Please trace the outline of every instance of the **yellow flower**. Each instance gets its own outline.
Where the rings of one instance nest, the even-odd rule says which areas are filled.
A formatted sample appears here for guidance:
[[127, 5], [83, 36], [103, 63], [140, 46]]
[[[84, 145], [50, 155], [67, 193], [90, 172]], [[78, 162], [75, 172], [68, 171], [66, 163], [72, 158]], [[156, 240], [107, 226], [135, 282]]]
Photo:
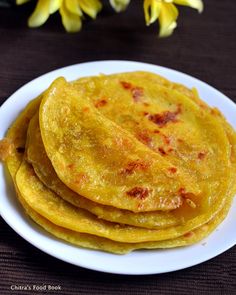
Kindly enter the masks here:
[[[35, 10], [28, 20], [28, 25], [31, 27], [37, 27], [42, 25], [46, 22], [50, 15], [58, 11], [60, 12], [63, 24], [67, 32], [76, 32], [80, 30], [82, 25], [82, 21], [85, 13], [92, 18], [95, 19], [98, 13], [102, 8], [101, 0], [38, 0]], [[203, 9], [203, 4], [202, 0], [144, 0], [143, 5], [146, 24], [150, 25], [158, 19], [160, 27], [159, 36], [164, 37], [171, 35], [176, 27], [177, 26], [178, 10], [174, 4], [188, 6], [196, 9], [201, 13]], [[124, 11], [131, 1], [129, 0], [109, 0], [112, 7], [118, 12]], [[16, 4], [21, 5], [31, 0], [16, 0]]]
[[162, 37], [166, 37], [172, 34], [177, 25], [178, 11], [177, 7], [173, 4], [188, 6], [198, 10], [200, 14], [203, 10], [203, 4], [202, 0], [144, 0], [144, 11], [146, 24], [149, 25], [156, 21], [158, 18], [160, 27], [159, 36]]
[[[97, 13], [101, 10], [102, 6], [101, 2], [98, 0], [42, 0], [38, 0], [36, 7], [33, 13], [30, 17], [27, 24], [31, 27], [37, 27], [42, 25], [46, 22], [50, 15], [54, 13], [59, 10], [62, 18], [62, 22], [65, 28], [69, 32], [76, 32], [81, 29], [82, 23], [83, 13], [88, 14], [91, 18], [96, 19]], [[17, 5], [22, 4], [30, 0], [16, 0]]]
[[110, 0], [110, 3], [112, 7], [113, 7], [116, 12], [120, 12], [126, 9], [127, 5], [128, 6], [130, 2], [130, 0]]

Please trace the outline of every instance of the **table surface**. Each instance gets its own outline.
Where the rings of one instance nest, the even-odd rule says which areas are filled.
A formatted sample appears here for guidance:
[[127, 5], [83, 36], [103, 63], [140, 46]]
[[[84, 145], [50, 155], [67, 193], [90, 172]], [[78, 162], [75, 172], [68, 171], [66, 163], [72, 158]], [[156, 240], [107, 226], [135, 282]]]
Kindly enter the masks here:
[[[38, 29], [27, 29], [26, 20], [33, 8], [32, 4], [10, 9], [0, 9], [0, 103], [4, 102], [14, 91], [27, 82], [38, 76], [54, 69], [73, 64], [96, 60], [135, 60], [169, 67], [192, 75], [210, 84], [224, 93], [236, 102], [236, 85], [235, 81], [236, 67], [236, 39], [234, 34], [236, 27], [236, 1], [232, 0], [219, 1], [211, 0], [205, 1], [205, 10], [201, 16], [193, 10], [182, 7], [177, 29], [171, 38], [157, 39], [158, 25], [154, 24], [149, 27], [144, 26], [144, 21], [141, 0], [133, 0], [125, 13], [115, 14], [111, 8], [106, 5], [96, 21], [84, 21], [82, 32], [75, 34], [66, 34], [63, 29], [59, 15], [53, 15], [45, 25]], [[54, 293], [59, 294], [160, 294], [236, 294], [236, 247], [205, 263], [183, 270], [167, 274], [144, 276], [124, 276], [101, 273], [70, 265], [48, 255], [33, 247], [19, 236], [0, 218], [0, 294], [28, 294], [33, 292], [25, 291], [11, 292], [11, 285], [60, 285], [62, 290]]]

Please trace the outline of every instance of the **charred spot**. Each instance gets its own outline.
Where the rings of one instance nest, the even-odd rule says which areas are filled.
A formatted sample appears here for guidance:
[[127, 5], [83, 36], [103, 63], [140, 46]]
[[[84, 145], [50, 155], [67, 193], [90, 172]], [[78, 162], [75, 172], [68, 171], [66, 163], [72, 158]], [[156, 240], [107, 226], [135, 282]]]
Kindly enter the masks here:
[[149, 192], [148, 188], [138, 187], [134, 187], [134, 188], [127, 192], [125, 193], [129, 196], [139, 199], [143, 200], [147, 198], [149, 193]]
[[74, 168], [74, 164], [72, 163], [68, 165], [67, 164], [67, 168], [72, 169]]
[[132, 96], [135, 102], [139, 102], [141, 97], [143, 96], [144, 92], [143, 88], [139, 87], [133, 87], [131, 90]]
[[132, 84], [128, 82], [122, 81], [120, 81], [121, 84], [124, 89], [131, 89], [132, 88]]
[[102, 100], [98, 100], [95, 104], [96, 109], [97, 108], [105, 106], [107, 104], [107, 100], [105, 99], [100, 99]]
[[172, 173], [176, 173], [177, 172], [177, 168], [175, 167], [171, 167], [167, 169]]
[[155, 130], [153, 131], [155, 134], [159, 134], [160, 132], [160, 130]]
[[121, 173], [125, 175], [129, 175], [133, 174], [136, 170], [142, 171], [146, 170], [149, 166], [149, 164], [145, 162], [143, 162], [139, 160], [136, 161], [135, 161], [128, 163], [128, 164], [125, 168], [121, 170]]
[[195, 234], [191, 231], [186, 233], [185, 232], [184, 237], [189, 238], [190, 238]]
[[161, 113], [149, 115], [149, 120], [156, 124], [160, 127], [164, 127], [167, 123], [172, 122], [178, 122], [177, 116], [181, 111], [181, 109], [179, 105], [177, 109], [175, 112], [167, 111], [165, 111]]
[[17, 147], [16, 150], [18, 153], [23, 154], [25, 151], [25, 147]]
[[203, 160], [206, 156], [206, 153], [204, 152], [199, 152], [198, 154], [198, 158], [199, 160]]
[[135, 86], [133, 85], [129, 82], [124, 81], [120, 81], [121, 84], [124, 89], [129, 90], [130, 90], [133, 98], [135, 102], [141, 101], [140, 100], [140, 99], [143, 95], [144, 91], [142, 87]]
[[166, 151], [161, 147], [159, 147], [158, 150], [162, 155], [167, 155]]
[[147, 112], [143, 112], [144, 117], [145, 116], [148, 116], [150, 114]]
[[176, 120], [177, 115], [176, 113], [168, 111], [167, 111], [160, 114], [156, 114], [152, 115], [149, 116], [149, 120], [158, 125], [161, 127], [165, 126], [168, 122], [177, 122], [177, 118]]
[[149, 136], [149, 132], [147, 130], [143, 130], [143, 131], [137, 133], [136, 135], [137, 139], [143, 143], [148, 146], [150, 146], [152, 142], [152, 138]]

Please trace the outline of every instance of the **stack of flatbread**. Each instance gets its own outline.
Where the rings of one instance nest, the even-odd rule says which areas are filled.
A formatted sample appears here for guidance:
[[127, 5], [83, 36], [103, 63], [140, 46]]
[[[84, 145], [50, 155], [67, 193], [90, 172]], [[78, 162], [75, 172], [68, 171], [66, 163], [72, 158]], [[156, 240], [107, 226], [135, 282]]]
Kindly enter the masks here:
[[110, 75], [102, 75], [94, 77], [86, 77], [70, 83], [63, 78], [56, 79], [47, 90], [37, 98], [29, 103], [10, 128], [5, 139], [1, 143], [2, 149], [7, 146], [6, 164], [13, 180], [19, 200], [30, 217], [47, 231], [59, 238], [78, 246], [122, 254], [137, 249], [169, 248], [190, 245], [199, 241], [211, 233], [227, 215], [236, 189], [236, 133], [217, 109], [211, 108], [200, 99], [195, 89], [191, 90], [179, 84], [173, 83], [155, 74], [146, 72], [132, 72]]

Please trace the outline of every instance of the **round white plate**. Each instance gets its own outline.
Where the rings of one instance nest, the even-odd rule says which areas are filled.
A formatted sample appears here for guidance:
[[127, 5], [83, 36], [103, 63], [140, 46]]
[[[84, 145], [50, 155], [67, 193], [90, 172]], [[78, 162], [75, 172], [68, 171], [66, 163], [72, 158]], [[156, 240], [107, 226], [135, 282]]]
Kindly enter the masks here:
[[[214, 257], [220, 254], [236, 244], [236, 237], [235, 233], [236, 221], [236, 199], [234, 202], [229, 214], [223, 223], [206, 239], [195, 245], [186, 247], [166, 250], [139, 250], [126, 255], [115, 255], [99, 251], [83, 249], [69, 244], [58, 239], [47, 233], [28, 218], [16, 199], [13, 187], [6, 180], [3, 167], [0, 167], [0, 213], [3, 218], [16, 232], [33, 245], [45, 252], [64, 261], [68, 262], [75, 265], [99, 271], [120, 274], [130, 274], [134, 275], [147, 274], [154, 274], [174, 271], [189, 267], [198, 264]], [[121, 72], [142, 70], [157, 73], [173, 81], [181, 83], [189, 87], [196, 87], [200, 93], [200, 97], [210, 105], [218, 107], [222, 112], [230, 123], [236, 128], [236, 105], [221, 93], [205, 83], [185, 74], [159, 66], [136, 62], [126, 61], [98, 61], [69, 66], [46, 74], [26, 84], [17, 91], [1, 106], [0, 111], [1, 124], [0, 125], [0, 138], [4, 137], [8, 127], [30, 100], [35, 97], [48, 87], [53, 80], [59, 76], [63, 76], [68, 80], [72, 80], [84, 76], [96, 75], [100, 73], [108, 74]]]

